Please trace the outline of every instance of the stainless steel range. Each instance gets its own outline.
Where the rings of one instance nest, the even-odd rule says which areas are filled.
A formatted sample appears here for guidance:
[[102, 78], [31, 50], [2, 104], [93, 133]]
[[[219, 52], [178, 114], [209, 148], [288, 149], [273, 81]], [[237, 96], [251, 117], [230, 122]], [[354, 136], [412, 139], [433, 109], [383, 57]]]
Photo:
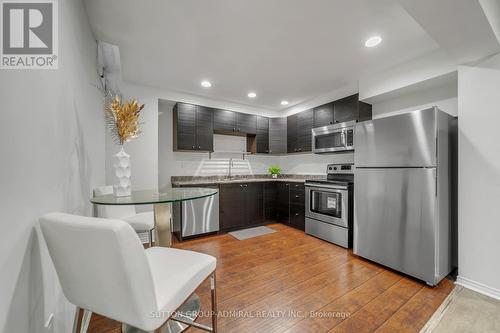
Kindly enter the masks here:
[[305, 229], [306, 233], [341, 246], [348, 248], [352, 247], [353, 205], [354, 173], [354, 164], [332, 164], [327, 166], [327, 178], [319, 180], [308, 180], [305, 182], [306, 196], [305, 202], [306, 208], [305, 217]]

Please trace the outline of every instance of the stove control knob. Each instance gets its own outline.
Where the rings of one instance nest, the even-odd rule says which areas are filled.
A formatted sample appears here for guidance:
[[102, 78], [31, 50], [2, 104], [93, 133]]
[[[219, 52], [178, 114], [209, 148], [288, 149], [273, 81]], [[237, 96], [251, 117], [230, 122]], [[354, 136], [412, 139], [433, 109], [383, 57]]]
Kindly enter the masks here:
[[335, 170], [337, 170], [337, 167], [332, 168]]

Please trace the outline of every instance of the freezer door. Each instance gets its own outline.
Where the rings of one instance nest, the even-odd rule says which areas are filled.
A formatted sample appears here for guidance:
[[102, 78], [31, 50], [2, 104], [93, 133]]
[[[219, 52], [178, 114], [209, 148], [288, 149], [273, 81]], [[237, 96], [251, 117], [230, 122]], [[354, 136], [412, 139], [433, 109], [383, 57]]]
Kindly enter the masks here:
[[436, 237], [436, 172], [435, 168], [395, 169], [356, 169], [355, 180], [354, 246], [353, 253], [425, 281], [432, 285], [436, 283], [435, 241]]
[[415, 111], [399, 115], [358, 123], [355, 129], [355, 163], [356, 167], [393, 167], [436, 166], [436, 112], [439, 111], [435, 108], [430, 108], [425, 110]]

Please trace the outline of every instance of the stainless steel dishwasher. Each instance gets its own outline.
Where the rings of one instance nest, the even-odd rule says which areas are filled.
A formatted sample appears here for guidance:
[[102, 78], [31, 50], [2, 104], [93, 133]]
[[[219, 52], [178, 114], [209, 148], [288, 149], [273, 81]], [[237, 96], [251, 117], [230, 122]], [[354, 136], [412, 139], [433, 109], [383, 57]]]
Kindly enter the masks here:
[[[179, 241], [189, 238], [212, 233], [215, 233], [219, 231], [219, 193], [212, 196], [188, 201], [174, 203], [172, 215], [172, 231]], [[194, 185], [181, 187], [194, 187], [213, 188], [219, 190], [218, 186], [214, 185], [209, 186], [205, 185]]]

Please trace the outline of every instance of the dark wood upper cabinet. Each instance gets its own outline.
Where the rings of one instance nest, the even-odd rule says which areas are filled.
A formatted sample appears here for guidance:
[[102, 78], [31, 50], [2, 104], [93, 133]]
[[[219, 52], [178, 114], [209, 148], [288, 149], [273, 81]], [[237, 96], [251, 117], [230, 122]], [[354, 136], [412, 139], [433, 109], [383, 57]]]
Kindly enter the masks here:
[[214, 131], [223, 132], [236, 132], [236, 112], [220, 109], [216, 109], [212, 112], [214, 112]]
[[311, 131], [313, 127], [313, 108], [290, 116], [287, 119], [287, 153], [302, 152], [307, 152], [312, 150], [312, 133]]
[[261, 116], [257, 116], [257, 121], [256, 146], [257, 144], [256, 152], [259, 153], [269, 153], [269, 118]]
[[357, 120], [358, 116], [358, 94], [350, 96], [341, 99], [334, 102], [335, 116], [335, 123], [340, 123], [355, 120]]
[[372, 105], [359, 101], [358, 93], [287, 117], [270, 118], [220, 109], [216, 109], [184, 103], [177, 103], [174, 108], [174, 150], [179, 151], [213, 151], [213, 133], [243, 136], [247, 136], [247, 151], [254, 153], [287, 153], [308, 152], [312, 151], [312, 128], [325, 126], [350, 121], [364, 121], [372, 118]]
[[213, 130], [220, 133], [225, 134], [243, 135], [248, 134], [255, 135], [257, 132], [257, 117], [254, 115], [242, 113], [227, 110], [219, 109], [215, 109], [214, 112], [214, 125]]
[[177, 103], [174, 107], [173, 111], [174, 127], [174, 150], [194, 150], [213, 151], [213, 114], [211, 108], [184, 103]]
[[359, 97], [358, 93], [353, 95], [349, 96], [333, 102], [334, 106], [334, 122], [339, 123], [351, 121], [363, 121], [368, 120], [372, 118], [372, 109], [371, 105], [363, 102], [359, 102]]
[[177, 103], [174, 107], [173, 111], [174, 121], [174, 150], [196, 150], [196, 105], [189, 104], [183, 103]]
[[213, 151], [213, 110], [210, 108], [201, 106], [197, 106], [196, 113], [196, 141], [197, 149], [207, 151]]
[[359, 122], [369, 120], [373, 119], [372, 118], [372, 105], [361, 101], [359, 101], [358, 106], [358, 120]]
[[296, 114], [289, 116], [287, 118], [287, 152], [289, 153], [293, 153], [298, 151], [298, 116], [299, 115]]
[[334, 124], [334, 104], [335, 103], [331, 102], [314, 108], [314, 126], [312, 127], [321, 127], [329, 125]]
[[258, 116], [249, 114], [241, 113], [235, 113], [237, 114], [236, 119], [236, 131], [241, 133], [252, 134], [256, 134], [257, 130], [257, 117]]
[[283, 117], [278, 117], [274, 118], [269, 118], [269, 152], [274, 154], [281, 153], [287, 153], [287, 118]]
[[297, 148], [299, 152], [307, 152], [312, 150], [312, 139], [313, 117], [313, 109], [311, 109], [298, 113], [298, 131], [297, 129], [298, 137], [298, 141]]

